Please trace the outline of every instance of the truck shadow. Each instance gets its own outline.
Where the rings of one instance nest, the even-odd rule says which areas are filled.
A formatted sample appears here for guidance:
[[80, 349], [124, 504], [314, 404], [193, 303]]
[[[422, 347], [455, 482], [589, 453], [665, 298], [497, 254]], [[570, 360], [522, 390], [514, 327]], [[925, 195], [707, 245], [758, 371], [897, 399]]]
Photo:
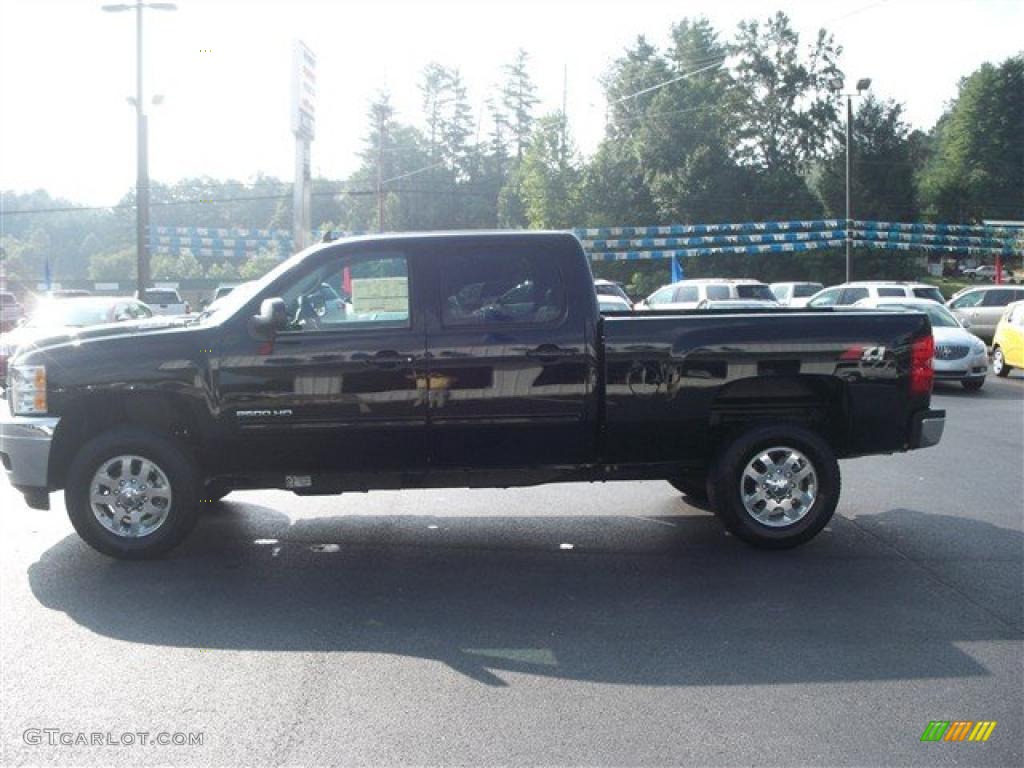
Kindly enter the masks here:
[[[231, 502], [205, 519], [187, 543], [164, 561], [128, 564], [103, 558], [71, 535], [47, 551], [29, 569], [30, 588], [40, 602], [94, 632], [123, 641], [212, 652], [235, 650], [394, 654], [441, 662], [484, 685], [510, 685], [520, 673], [603, 683], [664, 686], [759, 684], [985, 676], [989, 671], [956, 645], [965, 641], [1020, 639], [1020, 629], [953, 593], [905, 557], [895, 555], [861, 527], [837, 516], [833, 528], [801, 550], [773, 554], [753, 550], [724, 535], [714, 517], [692, 514], [641, 518], [572, 516], [535, 518], [395, 516], [292, 519], [265, 507]], [[939, 515], [926, 515], [930, 529], [1011, 555], [1017, 585], [1021, 584], [1021, 535], [983, 523]], [[917, 515], [926, 513], [894, 510], [872, 519]]]

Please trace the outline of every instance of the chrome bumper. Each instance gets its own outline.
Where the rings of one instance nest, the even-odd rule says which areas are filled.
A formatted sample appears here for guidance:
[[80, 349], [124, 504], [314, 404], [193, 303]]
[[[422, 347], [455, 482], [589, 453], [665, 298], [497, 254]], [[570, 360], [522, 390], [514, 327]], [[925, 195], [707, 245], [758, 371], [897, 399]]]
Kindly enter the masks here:
[[7, 402], [0, 403], [0, 460], [10, 483], [24, 493], [28, 489], [45, 492], [48, 488], [48, 467], [53, 436], [59, 422], [59, 417], [47, 417], [15, 416], [11, 414]]
[[931, 410], [918, 413], [913, 417], [909, 449], [917, 449], [929, 447], [936, 445], [940, 442], [944, 431], [946, 411], [942, 410]]

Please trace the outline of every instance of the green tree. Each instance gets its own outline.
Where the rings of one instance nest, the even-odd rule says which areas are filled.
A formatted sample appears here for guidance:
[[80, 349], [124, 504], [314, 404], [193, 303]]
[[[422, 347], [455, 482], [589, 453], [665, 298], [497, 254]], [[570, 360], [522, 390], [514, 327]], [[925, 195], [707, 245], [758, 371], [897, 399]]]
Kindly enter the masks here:
[[1009, 58], [997, 66], [987, 63], [961, 81], [958, 95], [933, 129], [933, 152], [920, 177], [920, 196], [929, 215], [941, 221], [975, 221], [985, 218], [1024, 218], [1024, 57], [1022, 53]]
[[527, 225], [534, 228], [570, 228], [579, 224], [582, 207], [583, 183], [581, 161], [567, 134], [565, 116], [559, 113], [544, 116], [539, 120], [532, 140], [523, 157], [520, 186]]
[[536, 91], [536, 87], [529, 73], [528, 67], [529, 55], [525, 50], [520, 49], [512, 62], [502, 67], [505, 78], [501, 90], [501, 103], [507, 116], [511, 133], [511, 143], [515, 151], [516, 160], [521, 160], [527, 147], [531, 140], [534, 118], [533, 112], [539, 100]]
[[281, 260], [279, 254], [272, 250], [263, 250], [256, 254], [241, 265], [239, 269], [239, 277], [244, 280], [253, 280], [261, 277], [277, 265]]
[[167, 254], [159, 253], [152, 256], [151, 263], [151, 277], [156, 280], [179, 280], [203, 277], [203, 269], [198, 260], [189, 249], [175, 254]]
[[208, 279], [228, 282], [241, 279], [239, 268], [231, 262], [226, 261], [219, 263], [215, 263], [206, 269], [206, 276]]
[[104, 281], [135, 282], [137, 262], [135, 247], [129, 247], [114, 252], [98, 253], [93, 255], [90, 259], [88, 267], [88, 277], [93, 280]]
[[[916, 156], [920, 154], [909, 126], [903, 119], [903, 106], [892, 101], [884, 102], [870, 95], [861, 102], [852, 122], [851, 187], [851, 205], [854, 218], [866, 220], [914, 221], [918, 215], [915, 178]], [[813, 185], [823, 203], [828, 217], [845, 218], [846, 157], [845, 152], [845, 128], [836, 126], [834, 150], [826, 157]]]
[[812, 161], [820, 157], [829, 139], [829, 130], [837, 119], [836, 102], [827, 89], [829, 81], [842, 75], [836, 62], [842, 49], [824, 29], [819, 31], [813, 43], [805, 49], [801, 48], [799, 36], [784, 13], [780, 12], [763, 23], [750, 19], [740, 23], [737, 38], [729, 49], [735, 59], [730, 90], [730, 113], [735, 121], [737, 156], [741, 163], [768, 171], [783, 170], [797, 172], [805, 170]]

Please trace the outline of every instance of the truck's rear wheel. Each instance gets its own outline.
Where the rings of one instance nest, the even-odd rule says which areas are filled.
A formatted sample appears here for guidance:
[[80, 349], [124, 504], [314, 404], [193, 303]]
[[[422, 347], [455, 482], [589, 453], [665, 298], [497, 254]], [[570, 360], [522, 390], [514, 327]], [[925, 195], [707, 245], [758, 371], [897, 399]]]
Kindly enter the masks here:
[[103, 433], [79, 449], [69, 469], [65, 491], [66, 508], [74, 528], [89, 545], [104, 554], [123, 559], [143, 559], [160, 555], [178, 544], [193, 528], [197, 518], [200, 483], [198, 471], [191, 457], [172, 439], [134, 426], [120, 426]]
[[815, 433], [795, 425], [771, 425], [754, 429], [741, 435], [724, 449], [714, 467], [709, 481], [711, 504], [730, 532], [750, 544], [765, 548], [789, 548], [803, 543], [814, 537], [830, 520], [837, 506], [841, 483], [838, 462], [829, 445]]

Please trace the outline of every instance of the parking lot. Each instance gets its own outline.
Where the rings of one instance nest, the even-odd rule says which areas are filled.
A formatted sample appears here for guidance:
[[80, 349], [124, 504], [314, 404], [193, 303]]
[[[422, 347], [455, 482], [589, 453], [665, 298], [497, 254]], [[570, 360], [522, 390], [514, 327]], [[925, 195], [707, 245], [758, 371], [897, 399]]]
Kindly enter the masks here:
[[[926, 452], [844, 461], [844, 490], [838, 513], [827, 530], [803, 549], [775, 553], [752, 550], [727, 536], [711, 514], [687, 505], [666, 482], [552, 486], [512, 491], [444, 490], [301, 498], [281, 492], [238, 492], [209, 512], [187, 543], [161, 562], [117, 563], [90, 550], [71, 530], [58, 495], [50, 512], [29, 511], [8, 485], [1, 486], [3, 764], [147, 765], [152, 764], [811, 764], [1020, 765], [1023, 759], [1024, 377], [1006, 379], [991, 377], [980, 394], [940, 386], [933, 402], [950, 413], [944, 441]], [[200, 732], [202, 746], [73, 746], [25, 743], [30, 727], [70, 733]], [[988, 743], [921, 743], [920, 736], [931, 720], [997, 720]]]

